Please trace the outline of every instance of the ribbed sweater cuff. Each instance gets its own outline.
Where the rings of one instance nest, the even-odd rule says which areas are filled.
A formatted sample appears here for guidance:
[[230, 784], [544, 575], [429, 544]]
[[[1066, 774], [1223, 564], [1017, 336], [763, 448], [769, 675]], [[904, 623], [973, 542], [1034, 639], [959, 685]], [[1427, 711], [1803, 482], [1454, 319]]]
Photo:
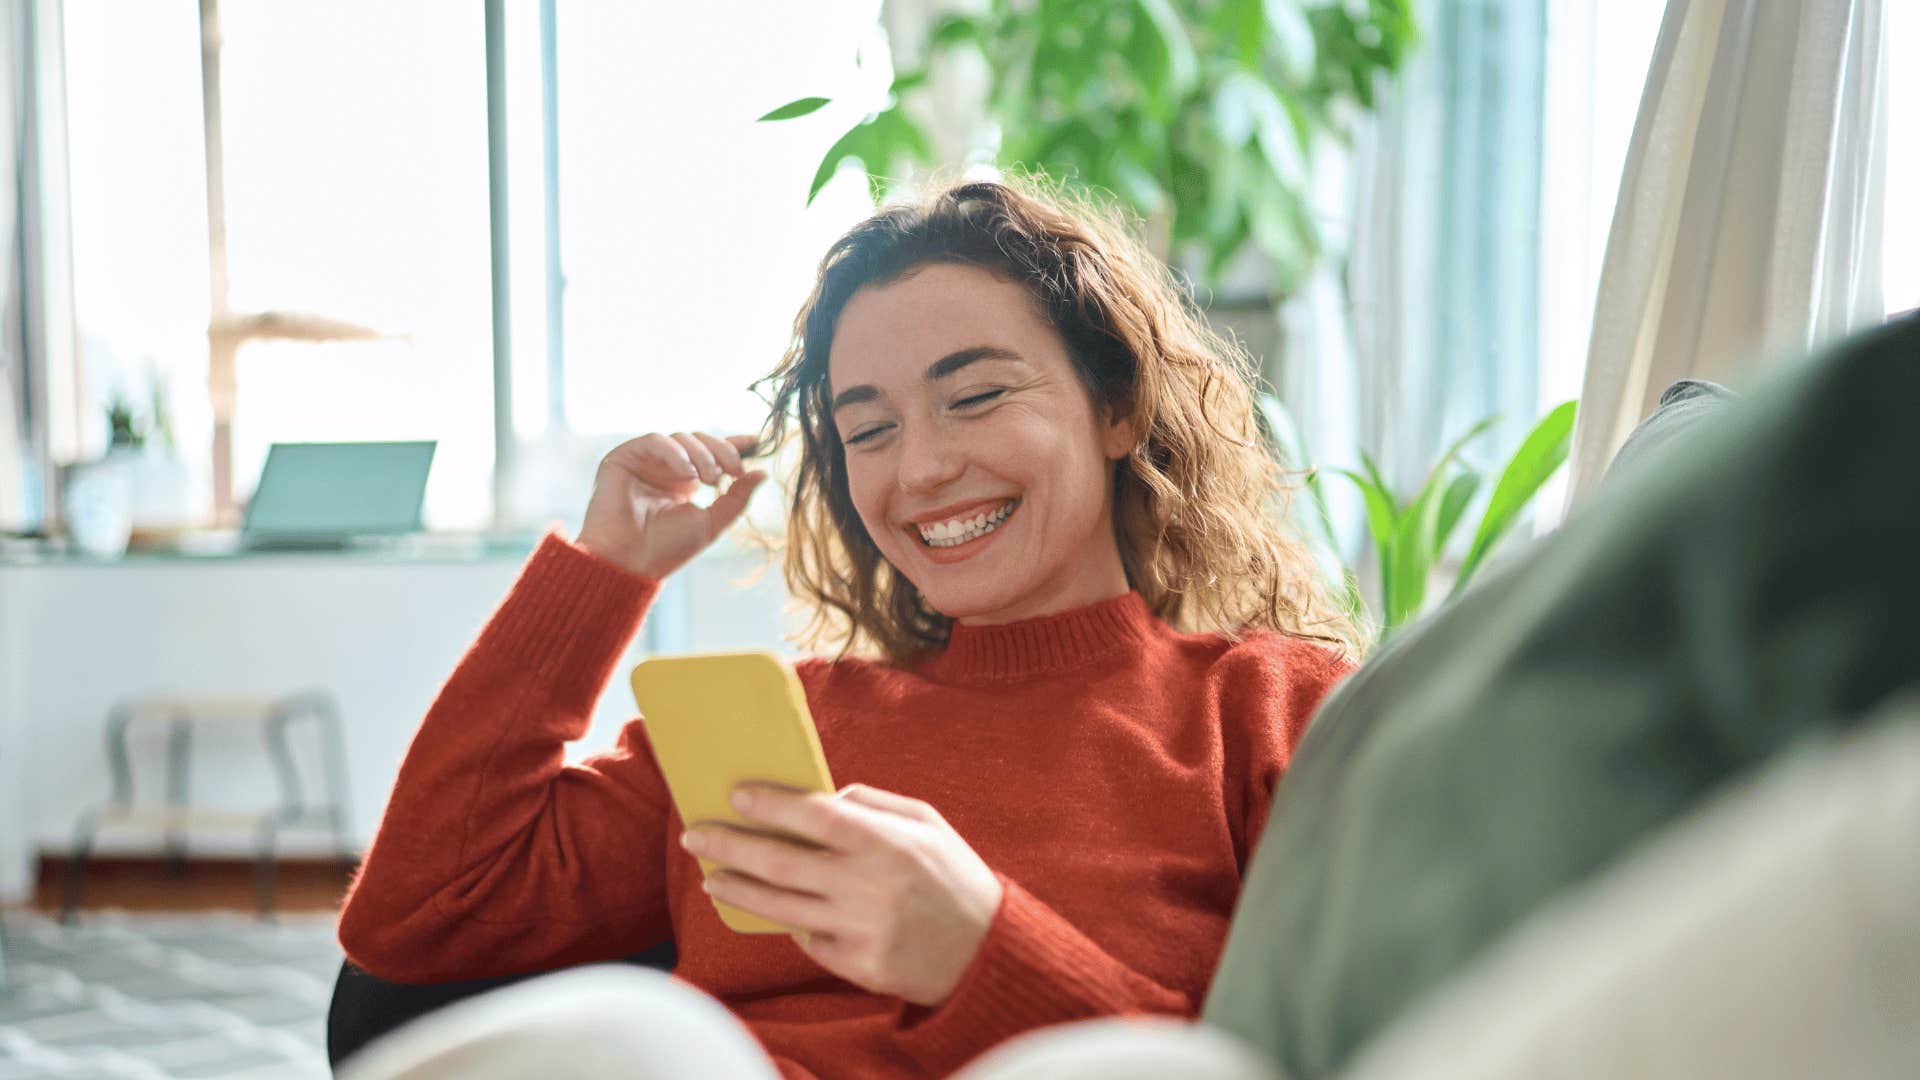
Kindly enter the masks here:
[[477, 642], [474, 650], [508, 669], [529, 673], [535, 685], [552, 688], [557, 704], [592, 709], [620, 656], [625, 652], [659, 586], [658, 582], [627, 572], [551, 532], [540, 541], [508, 595]]
[[944, 1076], [1008, 1037], [1050, 1024], [1133, 1011], [1142, 1006], [1114, 982], [1115, 961], [1058, 914], [1011, 879], [1000, 876], [1004, 891], [1001, 906], [976, 956], [947, 1000], [933, 1010], [909, 1005], [902, 1012], [897, 1032], [901, 1046], [927, 1069]]

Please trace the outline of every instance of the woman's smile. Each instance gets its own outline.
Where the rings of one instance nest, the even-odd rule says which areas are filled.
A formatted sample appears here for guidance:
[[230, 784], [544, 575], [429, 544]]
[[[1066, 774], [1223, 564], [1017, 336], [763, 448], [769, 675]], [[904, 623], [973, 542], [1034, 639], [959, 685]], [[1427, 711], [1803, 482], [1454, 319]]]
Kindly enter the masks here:
[[948, 564], [972, 557], [1003, 531], [1005, 525], [1021, 505], [1021, 499], [1017, 497], [994, 504], [990, 503], [969, 514], [909, 525], [908, 529], [917, 537], [922, 555], [936, 564]]
[[1017, 496], [970, 504], [961, 512], [944, 510], [917, 517], [910, 526], [926, 546], [950, 547], [965, 543], [991, 532], [1012, 513], [1020, 502]]

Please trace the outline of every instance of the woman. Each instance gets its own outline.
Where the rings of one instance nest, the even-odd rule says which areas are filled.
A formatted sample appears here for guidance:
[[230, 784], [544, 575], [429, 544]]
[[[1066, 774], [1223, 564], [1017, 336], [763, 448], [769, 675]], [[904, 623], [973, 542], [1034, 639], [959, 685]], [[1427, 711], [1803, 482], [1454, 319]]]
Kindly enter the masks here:
[[[773, 413], [762, 439], [650, 434], [619, 446], [603, 461], [576, 541], [547, 537], [425, 717], [340, 923], [348, 957], [374, 975], [406, 983], [465, 979], [615, 958], [670, 938], [678, 945], [677, 976], [725, 1004], [758, 1042], [716, 1027], [784, 1076], [946, 1074], [1008, 1036], [1056, 1022], [1125, 1013], [1195, 1014], [1276, 783], [1315, 705], [1347, 668], [1356, 633], [1278, 523], [1284, 488], [1256, 438], [1244, 359], [1208, 333], [1161, 267], [1104, 215], [1041, 191], [969, 182], [917, 206], [885, 208], [833, 245], [796, 323], [796, 344], [771, 376]], [[741, 812], [815, 841], [815, 849], [677, 818], [637, 723], [610, 754], [562, 765], [659, 584], [735, 521], [763, 476], [742, 455], [785, 439], [797, 425], [799, 462], [787, 533], [788, 585], [816, 611], [810, 641], [838, 645], [837, 657], [798, 664], [829, 766], [849, 786], [834, 796], [743, 789]], [[733, 934], [718, 920], [707, 894], [798, 929], [793, 937]], [[703, 484], [723, 489], [704, 510], [689, 500]], [[696, 853], [727, 867], [702, 883]]]

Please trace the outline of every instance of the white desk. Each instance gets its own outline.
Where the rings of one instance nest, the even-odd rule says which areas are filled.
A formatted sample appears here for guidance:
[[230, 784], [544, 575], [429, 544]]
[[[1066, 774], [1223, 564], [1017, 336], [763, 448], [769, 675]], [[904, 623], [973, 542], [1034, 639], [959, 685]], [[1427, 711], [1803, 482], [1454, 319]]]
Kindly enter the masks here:
[[[309, 554], [0, 563], [0, 901], [22, 900], [31, 891], [38, 852], [66, 852], [75, 818], [108, 795], [103, 726], [112, 702], [139, 693], [276, 694], [311, 687], [329, 689], [339, 701], [345, 723], [353, 835], [362, 846], [369, 839], [413, 730], [448, 674], [514, 580], [524, 555], [509, 552], [468, 558]], [[746, 590], [736, 584], [758, 558], [733, 548], [703, 557], [675, 580], [683, 592], [656, 607], [663, 649], [781, 648], [781, 592], [774, 572]], [[195, 738], [190, 789], [197, 805], [250, 810], [272, 804], [276, 788], [256, 736], [238, 732]], [[602, 695], [589, 736], [576, 746], [575, 757], [605, 747], [632, 715], [631, 701], [617, 686]], [[160, 795], [161, 731], [132, 739], [137, 795]], [[191, 851], [219, 855], [250, 850], [247, 833], [190, 835]], [[160, 838], [102, 835], [97, 850], [105, 854], [160, 853]], [[319, 753], [296, 735], [293, 747], [309, 790], [317, 790]], [[291, 856], [328, 851], [325, 835], [289, 833], [281, 849]]]

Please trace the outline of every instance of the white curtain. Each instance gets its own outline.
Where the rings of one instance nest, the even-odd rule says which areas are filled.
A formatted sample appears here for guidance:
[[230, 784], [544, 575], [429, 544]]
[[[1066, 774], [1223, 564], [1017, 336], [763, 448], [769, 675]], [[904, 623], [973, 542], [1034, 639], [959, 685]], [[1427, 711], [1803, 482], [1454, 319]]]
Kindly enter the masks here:
[[1572, 504], [1590, 494], [1615, 450], [1672, 381], [1685, 376], [1731, 381], [1770, 356], [1797, 352], [1883, 317], [1880, 274], [1885, 138], [1884, 14], [1881, 0], [1670, 0], [1658, 38], [1621, 183], [1601, 277], [1573, 454]]

